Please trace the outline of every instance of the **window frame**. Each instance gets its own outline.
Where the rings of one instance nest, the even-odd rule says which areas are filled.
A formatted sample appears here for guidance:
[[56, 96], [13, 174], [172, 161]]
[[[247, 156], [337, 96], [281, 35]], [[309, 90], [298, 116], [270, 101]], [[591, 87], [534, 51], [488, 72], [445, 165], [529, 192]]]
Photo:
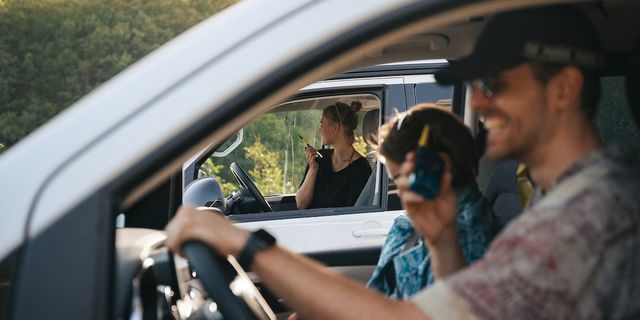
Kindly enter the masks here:
[[[385, 197], [387, 190], [386, 173], [380, 165], [376, 178], [380, 196], [379, 205], [375, 206], [323, 208], [297, 210], [274, 211], [267, 214], [263, 213], [254, 213], [230, 215], [229, 219], [235, 222], [253, 222], [312, 217], [317, 217], [386, 211], [386, 197]], [[314, 89], [303, 91], [292, 97], [287, 101], [318, 98], [333, 96], [362, 95], [367, 94], [377, 96], [380, 102], [380, 111], [381, 117], [380, 121], [384, 124], [384, 119], [389, 118], [382, 116], [388, 113], [385, 107], [390, 100], [397, 101], [404, 101], [404, 90], [398, 90], [401, 85], [393, 85], [381, 84], [379, 85], [357, 85], [342, 87], [331, 87], [319, 89]], [[394, 88], [391, 86], [398, 86], [395, 92], [391, 92]], [[273, 196], [276, 197], [282, 197], [287, 195]], [[267, 199], [271, 197], [264, 197]]]

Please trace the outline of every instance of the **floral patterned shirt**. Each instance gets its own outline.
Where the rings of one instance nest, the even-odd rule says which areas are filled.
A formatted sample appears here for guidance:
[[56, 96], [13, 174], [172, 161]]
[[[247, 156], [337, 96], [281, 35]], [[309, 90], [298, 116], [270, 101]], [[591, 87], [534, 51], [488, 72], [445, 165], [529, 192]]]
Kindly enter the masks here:
[[[392, 298], [407, 299], [435, 281], [430, 264], [429, 253], [421, 238], [417, 236], [410, 220], [407, 216], [402, 215], [396, 219], [388, 234], [381, 251], [381, 255], [377, 266], [367, 286], [375, 289]], [[480, 193], [475, 183], [457, 191], [458, 214], [457, 223], [461, 245], [467, 261], [472, 262], [482, 257], [491, 240], [498, 230], [497, 221], [487, 201]]]
[[626, 164], [620, 149], [608, 148], [593, 151], [578, 161], [556, 180], [553, 188], [530, 208], [508, 225], [492, 244], [484, 258], [471, 266], [438, 282], [414, 297], [414, 303], [433, 319], [477, 319], [640, 319], [640, 183], [640, 175]]

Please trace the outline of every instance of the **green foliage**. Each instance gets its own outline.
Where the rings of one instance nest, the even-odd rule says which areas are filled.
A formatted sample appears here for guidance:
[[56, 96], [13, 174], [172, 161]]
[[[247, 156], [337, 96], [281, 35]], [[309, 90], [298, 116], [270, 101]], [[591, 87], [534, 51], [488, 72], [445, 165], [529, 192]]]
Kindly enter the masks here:
[[359, 153], [364, 156], [365, 155], [371, 151], [373, 151], [371, 147], [370, 148], [361, 136], [355, 136], [355, 141], [353, 145], [355, 150]]
[[[220, 182], [227, 181], [236, 181], [229, 169], [231, 162], [236, 162], [246, 171], [258, 188], [265, 196], [272, 195], [294, 194], [302, 180], [307, 163], [304, 151], [305, 144], [299, 139], [298, 135], [302, 136], [312, 145], [320, 147], [320, 138], [318, 129], [321, 111], [317, 110], [302, 110], [297, 111], [270, 113], [261, 116], [244, 128], [244, 138], [241, 146], [224, 158], [218, 158], [212, 157], [205, 162], [202, 169], [210, 176], [215, 176]], [[360, 136], [356, 136], [354, 147], [358, 152], [365, 156], [371, 150]], [[231, 190], [223, 188], [226, 195], [239, 188], [235, 186]], [[215, 172], [210, 169], [204, 169], [205, 166], [216, 168]]]
[[[221, 165], [224, 169], [214, 176], [221, 181], [236, 181], [229, 169], [231, 162], [236, 162], [248, 173], [264, 195], [283, 194], [290, 194], [295, 193], [302, 179], [306, 165], [306, 159], [304, 155], [304, 143], [299, 139], [298, 134], [306, 138], [310, 143], [319, 147], [320, 143], [318, 128], [321, 113], [316, 110], [313, 111], [282, 112], [265, 114], [259, 117], [244, 129], [244, 138], [241, 146], [224, 158], [211, 158], [216, 165]], [[270, 158], [274, 161], [256, 158], [256, 153]], [[266, 189], [261, 189], [264, 183]], [[262, 182], [268, 180], [273, 182]], [[275, 170], [276, 165], [279, 169]]]
[[53, 116], [57, 114], [92, 90], [153, 50], [185, 30], [231, 4], [237, 0], [113, 0], [109, 1], [89, 0], [0, 0], [0, 139], [8, 148]]
[[275, 150], [270, 151], [259, 139], [252, 145], [245, 148], [248, 157], [255, 165], [253, 169], [249, 172], [252, 176], [257, 187], [262, 193], [268, 195], [283, 194], [292, 188], [291, 181], [283, 181], [283, 169], [280, 167], [281, 163], [279, 153]]

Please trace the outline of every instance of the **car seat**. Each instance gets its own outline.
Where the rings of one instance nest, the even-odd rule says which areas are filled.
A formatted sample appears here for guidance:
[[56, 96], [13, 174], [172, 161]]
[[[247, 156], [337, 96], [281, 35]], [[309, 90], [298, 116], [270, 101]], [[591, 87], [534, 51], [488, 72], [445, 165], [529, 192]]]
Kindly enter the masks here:
[[[372, 151], [364, 155], [372, 168], [372, 172], [368, 180], [356, 201], [355, 206], [364, 206], [379, 205], [379, 191], [376, 187], [376, 178], [380, 169], [377, 159], [375, 151]], [[377, 144], [379, 124], [380, 124], [380, 113], [379, 109], [369, 110], [364, 116], [362, 123], [362, 131], [364, 140], [368, 146], [374, 148]]]
[[638, 38], [628, 55], [626, 73], [626, 88], [627, 98], [631, 112], [636, 123], [636, 125], [640, 126], [640, 38]]
[[481, 191], [487, 199], [501, 225], [505, 225], [516, 216], [522, 212], [523, 208], [518, 190], [517, 172], [519, 161], [511, 160], [497, 162], [490, 159], [484, 153], [485, 148], [486, 130], [482, 122], [479, 123], [478, 133], [475, 138], [476, 144], [476, 149], [479, 159], [479, 170], [476, 181]]
[[[523, 211], [520, 195], [518, 191], [517, 176], [517, 170], [519, 162], [515, 160], [508, 160], [488, 165], [492, 169], [486, 181], [478, 181], [478, 185], [490, 204], [501, 225], [505, 225], [511, 220]], [[484, 156], [480, 163], [493, 162]]]
[[[366, 112], [363, 118], [362, 124], [362, 128], [363, 138], [367, 145], [374, 149], [377, 145], [379, 124], [379, 109], [374, 109]], [[371, 151], [365, 155], [371, 167], [373, 171], [377, 163], [375, 151]]]

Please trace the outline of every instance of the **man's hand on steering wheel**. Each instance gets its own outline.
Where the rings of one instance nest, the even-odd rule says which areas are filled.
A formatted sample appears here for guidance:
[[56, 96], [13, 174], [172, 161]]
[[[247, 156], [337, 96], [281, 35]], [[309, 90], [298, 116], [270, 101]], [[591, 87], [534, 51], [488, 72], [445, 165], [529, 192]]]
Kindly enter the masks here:
[[[165, 229], [168, 235], [166, 244], [174, 252], [179, 252], [189, 260], [190, 266], [198, 273], [198, 278], [211, 300], [215, 301], [224, 318], [256, 320], [263, 319], [276, 319], [275, 314], [240, 265], [231, 258], [227, 258], [229, 254], [236, 257], [248, 241], [249, 235], [247, 231], [235, 227], [221, 215], [204, 212], [195, 207], [181, 207], [175, 216]], [[233, 285], [242, 286], [242, 292], [238, 293], [232, 290]], [[245, 283], [241, 285], [237, 285], [238, 281]], [[211, 247], [215, 252], [210, 251]]]
[[248, 231], [234, 226], [220, 215], [208, 214], [204, 214], [195, 207], [189, 206], [185, 206], [180, 208], [175, 216], [170, 222], [165, 229], [167, 233], [168, 237], [166, 242], [168, 247], [175, 252], [180, 252], [182, 244], [189, 240], [195, 240], [203, 242], [213, 249], [221, 256], [225, 257], [228, 255], [236, 256], [246, 243], [248, 238]]

